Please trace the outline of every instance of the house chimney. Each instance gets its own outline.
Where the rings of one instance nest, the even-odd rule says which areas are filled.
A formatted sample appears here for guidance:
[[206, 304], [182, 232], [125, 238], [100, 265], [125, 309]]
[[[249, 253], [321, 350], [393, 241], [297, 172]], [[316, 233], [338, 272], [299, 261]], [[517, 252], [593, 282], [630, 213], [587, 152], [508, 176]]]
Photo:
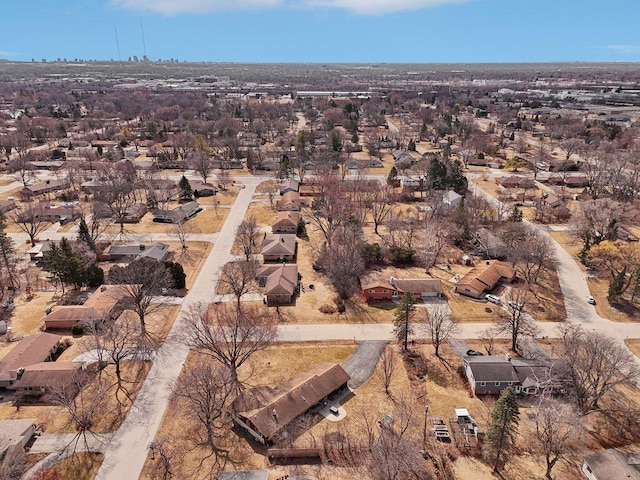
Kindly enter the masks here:
[[505, 356], [507, 361], [511, 362], [511, 357], [509, 353], [508, 352]]
[[272, 414], [275, 420], [277, 421], [278, 419], [277, 413], [275, 408], [274, 410], [273, 408], [272, 413]]
[[146, 247], [145, 246], [144, 244], [140, 244], [139, 247], [140, 251], [144, 251]]

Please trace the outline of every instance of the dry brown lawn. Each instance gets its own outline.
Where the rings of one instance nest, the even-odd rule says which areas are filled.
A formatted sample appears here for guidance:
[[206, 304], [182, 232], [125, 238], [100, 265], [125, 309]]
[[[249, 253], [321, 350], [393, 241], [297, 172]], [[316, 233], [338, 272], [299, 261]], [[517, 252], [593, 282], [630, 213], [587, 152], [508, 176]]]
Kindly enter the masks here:
[[[185, 223], [192, 229], [193, 233], [214, 233], [219, 232], [229, 212], [228, 208], [206, 208]], [[170, 234], [175, 233], [176, 229], [174, 225], [166, 223], [153, 222], [153, 213], [147, 212], [138, 224], [124, 224], [125, 233], [140, 233], [144, 234], [151, 233], [161, 233]], [[119, 234], [120, 230], [119, 224], [113, 223], [107, 227], [105, 233], [115, 235]]]
[[232, 205], [235, 201], [240, 188], [237, 187], [230, 187], [228, 190], [224, 191], [221, 190], [215, 195], [207, 197], [200, 197], [195, 200], [201, 205], [215, 205], [216, 203], [219, 205]]
[[4, 178], [0, 178], [0, 186], [4, 186], [9, 185], [15, 182], [15, 179], [6, 177], [2, 177]]
[[187, 250], [183, 252], [180, 242], [171, 242], [166, 242], [169, 246], [171, 252], [167, 260], [178, 262], [183, 266], [186, 276], [186, 288], [191, 289], [203, 265], [208, 257], [210, 252], [214, 244], [207, 242], [187, 241]]
[[625, 341], [628, 347], [634, 354], [635, 355], [640, 358], [640, 340], [638, 339], [631, 339]]
[[[549, 234], [575, 259], [579, 253], [581, 251], [582, 247], [579, 241], [572, 232], [568, 231], [549, 231]], [[578, 262], [579, 266], [585, 271], [585, 268], [582, 263]]]
[[[1, 193], [0, 194], [0, 200], [5, 200], [9, 198], [7, 197], [13, 197], [16, 199], [20, 198], [19, 197], [19, 193], [22, 189], [24, 187], [20, 187]], [[12, 181], [11, 181], [6, 184], [8, 184], [12, 183]]]
[[622, 322], [638, 322], [638, 318], [628, 315], [624, 312], [614, 308], [612, 308], [607, 299], [609, 284], [609, 280], [605, 278], [587, 277], [587, 280], [590, 292], [596, 302], [596, 312], [602, 317], [613, 321]]
[[11, 320], [11, 326], [15, 335], [25, 335], [37, 333], [40, 329], [42, 325], [41, 320], [45, 315], [45, 309], [49, 306], [55, 305], [58, 298], [52, 291], [46, 292], [42, 292], [36, 291], [30, 300], [25, 293], [21, 295], [14, 300], [15, 308]]
[[275, 180], [269, 180], [261, 182], [256, 188], [255, 193], [258, 194], [266, 194], [272, 191], [278, 192], [279, 188], [279, 181]]
[[[129, 393], [131, 400], [127, 399], [121, 392], [120, 396], [123, 401], [121, 409], [121, 415], [118, 415], [117, 402], [115, 398], [115, 380], [114, 367], [111, 365], [102, 370], [100, 379], [96, 376], [86, 388], [83, 394], [85, 399], [93, 399], [97, 393], [103, 396], [105, 404], [98, 415], [94, 419], [94, 431], [98, 433], [104, 433], [113, 431], [117, 429], [126, 416], [151, 366], [150, 362], [132, 361], [124, 361], [122, 365], [122, 378], [126, 381], [125, 385]], [[0, 404], [0, 419], [16, 419], [35, 418], [39, 424], [43, 424], [47, 433], [75, 433], [75, 427], [69, 414], [63, 407], [41, 404], [23, 404], [18, 410], [7, 401]], [[89, 400], [89, 404], [93, 401]]]
[[52, 467], [46, 470], [46, 478], [66, 480], [85, 480], [94, 479], [103, 461], [103, 455], [95, 453], [78, 452], [75, 456], [71, 456], [64, 459], [59, 462]]
[[275, 217], [277, 213], [275, 209], [270, 206], [269, 202], [261, 202], [252, 202], [247, 210], [245, 215], [245, 219], [247, 218], [254, 217], [256, 220], [259, 226], [264, 227], [269, 226]]
[[[24, 233], [24, 229], [23, 231], [18, 224], [14, 223], [13, 223], [10, 219], [4, 229], [4, 232], [9, 233]], [[43, 229], [47, 229], [51, 227], [52, 223], [45, 223]], [[36, 236], [36, 242], [38, 238], [45, 238], [42, 236], [46, 234], [41, 233], [40, 234]], [[9, 213], [10, 217], [11, 213]]]
[[[248, 386], [259, 385], [277, 386], [281, 382], [300, 372], [307, 370], [321, 362], [344, 362], [355, 349], [353, 344], [336, 345], [314, 344], [276, 346], [255, 354], [247, 365], [240, 370], [240, 376], [248, 379]], [[209, 454], [206, 447], [194, 445], [194, 421], [185, 414], [191, 410], [184, 399], [173, 399], [166, 410], [155, 440], [169, 438], [173, 449], [180, 453], [174, 464], [176, 478], [190, 478], [190, 474], [197, 471], [201, 474], [215, 468], [212, 458], [201, 460]], [[221, 438], [221, 446], [229, 450], [231, 459], [236, 469], [262, 469], [267, 468], [264, 449], [248, 442], [236, 429], [229, 429]], [[154, 461], [148, 456], [140, 479], [155, 480], [159, 474], [153, 470]], [[192, 352], [185, 363], [186, 367], [211, 360]]]

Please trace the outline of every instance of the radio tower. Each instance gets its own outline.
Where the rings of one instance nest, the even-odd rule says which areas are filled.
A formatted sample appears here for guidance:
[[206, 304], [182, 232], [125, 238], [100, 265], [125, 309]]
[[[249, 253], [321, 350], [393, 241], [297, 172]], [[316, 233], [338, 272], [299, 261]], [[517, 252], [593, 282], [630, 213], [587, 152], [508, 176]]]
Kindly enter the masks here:
[[118, 57], [118, 61], [121, 62], [121, 55], [119, 43], [117, 28], [115, 21], [114, 22], [114, 27], [116, 43], [117, 47]]
[[141, 33], [143, 45], [143, 51], [144, 55], [143, 57], [143, 61], [147, 61], [148, 60], [147, 55], [145, 38], [144, 33], [143, 24], [140, 18], [140, 23]]

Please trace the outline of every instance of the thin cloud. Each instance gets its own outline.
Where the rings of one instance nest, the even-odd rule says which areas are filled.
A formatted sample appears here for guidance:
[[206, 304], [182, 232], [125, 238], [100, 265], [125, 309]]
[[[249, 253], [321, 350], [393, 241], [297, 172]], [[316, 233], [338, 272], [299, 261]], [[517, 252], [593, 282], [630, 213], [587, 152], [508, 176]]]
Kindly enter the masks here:
[[610, 45], [606, 47], [606, 48], [613, 51], [624, 54], [636, 54], [640, 53], [640, 45]]
[[18, 55], [18, 53], [17, 52], [7, 51], [0, 50], [0, 57], [14, 57]]
[[306, 6], [315, 7], [313, 6], [345, 9], [358, 14], [367, 15], [373, 15], [405, 11], [412, 11], [434, 7], [450, 4], [455, 4], [464, 3], [470, 0], [307, 0], [303, 2]]
[[379, 14], [424, 9], [449, 4], [463, 3], [472, 0], [233, 0], [129, 0], [110, 0], [110, 4], [116, 7], [139, 11], [149, 11], [169, 15], [173, 15], [189, 13], [208, 13], [226, 11], [269, 9], [281, 7], [298, 8], [328, 8], [341, 9], [363, 15], [375, 15]]
[[232, 1], [228, 0], [111, 0], [110, 4], [116, 7], [139, 11], [147, 11], [169, 15], [191, 13], [195, 14], [200, 13], [207, 13], [223, 11], [251, 10], [273, 8], [283, 5], [283, 0], [236, 0]]

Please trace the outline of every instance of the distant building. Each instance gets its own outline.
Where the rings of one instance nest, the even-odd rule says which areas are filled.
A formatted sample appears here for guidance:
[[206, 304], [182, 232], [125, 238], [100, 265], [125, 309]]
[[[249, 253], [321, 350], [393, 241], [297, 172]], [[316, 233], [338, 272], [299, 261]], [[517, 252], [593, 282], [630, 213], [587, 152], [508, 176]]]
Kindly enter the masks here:
[[293, 234], [267, 234], [264, 238], [262, 246], [261, 253], [265, 262], [270, 262], [274, 261], [281, 262], [294, 262], [296, 257], [297, 249], [297, 237]]
[[159, 242], [150, 245], [140, 244], [116, 245], [110, 246], [106, 253], [111, 261], [132, 261], [141, 258], [151, 258], [158, 261], [163, 261], [169, 253], [169, 245]]
[[17, 373], [20, 369], [28, 366], [34, 364], [52, 360], [62, 338], [61, 336], [42, 332], [34, 335], [26, 336], [19, 342], [12, 349], [0, 362], [0, 388], [4, 388], [11, 387], [17, 379]]
[[202, 211], [202, 207], [196, 202], [192, 201], [177, 207], [171, 210], [159, 209], [155, 211], [153, 221], [163, 223], [180, 223], [191, 218], [201, 211]]
[[485, 293], [489, 293], [492, 290], [501, 282], [511, 283], [516, 277], [516, 270], [504, 262], [493, 260], [488, 260], [475, 267], [458, 281], [455, 287], [455, 292], [464, 295], [477, 299], [482, 298]]

